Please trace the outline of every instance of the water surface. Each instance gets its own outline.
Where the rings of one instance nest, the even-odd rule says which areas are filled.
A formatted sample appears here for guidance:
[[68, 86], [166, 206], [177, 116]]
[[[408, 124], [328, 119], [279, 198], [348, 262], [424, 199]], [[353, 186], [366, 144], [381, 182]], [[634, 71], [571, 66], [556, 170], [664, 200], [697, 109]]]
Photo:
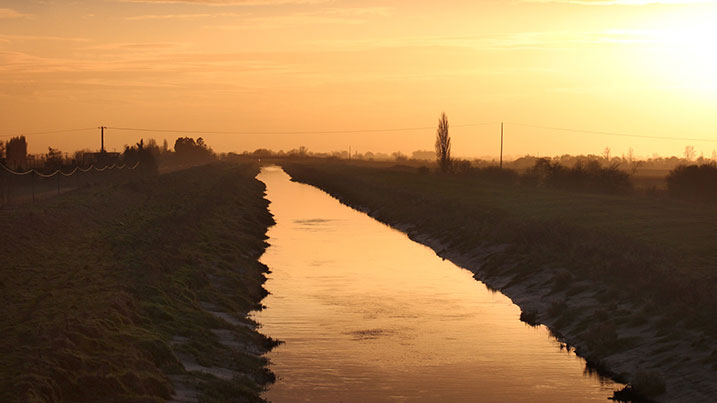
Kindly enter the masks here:
[[468, 271], [440, 258], [430, 249], [409, 239], [406, 235], [340, 203], [322, 191], [307, 185], [290, 182], [290, 177], [278, 167], [264, 167], [258, 178], [267, 185], [267, 195], [276, 223], [268, 232], [270, 246], [261, 260], [272, 270], [265, 286], [271, 294], [263, 302], [267, 308], [254, 314], [263, 333], [286, 342], [267, 355], [278, 378], [264, 397], [275, 402], [313, 401], [320, 402], [434, 401], [452, 402], [576, 402], [605, 401], [619, 385], [586, 373], [583, 360], [564, 350], [544, 327], [532, 328], [519, 321], [520, 310], [505, 295], [491, 292]]

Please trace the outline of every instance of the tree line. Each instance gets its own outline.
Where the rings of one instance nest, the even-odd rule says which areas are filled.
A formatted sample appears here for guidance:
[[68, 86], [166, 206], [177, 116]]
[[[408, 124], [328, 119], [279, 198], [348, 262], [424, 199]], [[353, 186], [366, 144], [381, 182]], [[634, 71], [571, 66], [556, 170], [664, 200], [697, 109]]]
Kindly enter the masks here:
[[173, 151], [166, 140], [160, 146], [155, 139], [141, 140], [135, 144], [125, 145], [122, 152], [108, 152], [103, 150], [96, 152], [87, 149], [74, 151], [71, 155], [49, 146], [46, 154], [28, 154], [28, 142], [26, 136], [15, 136], [4, 142], [0, 142], [0, 162], [11, 169], [20, 171], [32, 168], [42, 171], [51, 172], [60, 169], [74, 169], [74, 167], [103, 166], [126, 163], [132, 166], [139, 162], [143, 170], [156, 172], [160, 165], [169, 167], [201, 164], [215, 160], [218, 156], [202, 138], [180, 137], [175, 140]]

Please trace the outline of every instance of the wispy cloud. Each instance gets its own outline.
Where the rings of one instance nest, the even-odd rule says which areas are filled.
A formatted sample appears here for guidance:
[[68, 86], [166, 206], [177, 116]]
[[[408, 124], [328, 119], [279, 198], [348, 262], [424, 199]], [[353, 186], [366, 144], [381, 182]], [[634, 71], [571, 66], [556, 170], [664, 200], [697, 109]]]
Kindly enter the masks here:
[[21, 40], [44, 41], [56, 41], [79, 42], [89, 42], [90, 40], [86, 38], [76, 37], [51, 36], [37, 35], [31, 35], [9, 34], [0, 34], [0, 39], [7, 41]]
[[636, 30], [608, 30], [604, 31], [584, 32], [572, 32], [562, 31], [546, 32], [542, 31], [534, 32], [498, 33], [473, 36], [428, 36], [349, 40], [340, 40], [328, 39], [315, 41], [316, 45], [331, 49], [350, 51], [378, 48], [435, 47], [433, 48], [450, 47], [490, 50], [558, 49], [571, 48], [579, 46], [618, 44], [636, 44], [654, 42], [648, 32]]
[[582, 5], [593, 6], [612, 6], [616, 5], [633, 6], [656, 5], [684, 5], [707, 4], [717, 4], [717, 0], [523, 0], [523, 2], [530, 3], [556, 3]]
[[124, 19], [129, 20], [137, 21], [141, 20], [186, 20], [207, 18], [230, 17], [239, 17], [248, 15], [249, 14], [231, 13], [195, 13], [191, 14], [152, 14], [131, 16]]
[[393, 8], [387, 7], [349, 7], [345, 8], [323, 8], [318, 10], [281, 15], [243, 18], [239, 23], [234, 24], [206, 26], [205, 28], [227, 30], [256, 29], [265, 29], [284, 28], [288, 26], [318, 24], [359, 24], [366, 23], [371, 17], [389, 17], [393, 12]]
[[123, 2], [138, 3], [165, 4], [188, 4], [214, 6], [267, 6], [276, 5], [299, 4], [319, 4], [331, 2], [335, 0], [119, 0]]
[[0, 19], [11, 19], [29, 17], [30, 15], [19, 12], [13, 9], [7, 8], [0, 8]]

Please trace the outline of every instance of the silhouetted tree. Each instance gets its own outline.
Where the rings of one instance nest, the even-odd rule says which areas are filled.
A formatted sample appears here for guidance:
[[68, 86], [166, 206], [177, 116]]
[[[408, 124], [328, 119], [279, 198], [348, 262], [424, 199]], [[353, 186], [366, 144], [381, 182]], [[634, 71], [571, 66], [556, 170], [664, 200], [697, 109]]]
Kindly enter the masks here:
[[27, 161], [27, 144], [26, 140], [24, 136], [20, 136], [18, 137], [14, 137], [7, 141], [5, 145], [6, 153], [6, 160], [9, 166], [16, 169], [17, 168], [25, 166]]
[[138, 168], [142, 172], [152, 174], [156, 173], [158, 170], [158, 165], [153, 152], [145, 146], [143, 139], [134, 146], [126, 146], [123, 155], [124, 162], [129, 166], [133, 166], [139, 162]]
[[198, 163], [207, 162], [215, 158], [215, 154], [208, 146], [200, 136], [196, 142], [193, 138], [187, 137], [180, 137], [175, 142], [174, 149], [178, 161], [184, 163]]
[[451, 161], [450, 153], [451, 149], [451, 142], [449, 134], [449, 127], [446, 114], [442, 113], [438, 126], [435, 145], [435, 150], [438, 166], [444, 172], [450, 171]]
[[53, 148], [48, 146], [48, 152], [45, 158], [45, 168], [50, 171], [54, 171], [61, 168], [63, 164], [63, 159], [62, 152], [58, 149]]

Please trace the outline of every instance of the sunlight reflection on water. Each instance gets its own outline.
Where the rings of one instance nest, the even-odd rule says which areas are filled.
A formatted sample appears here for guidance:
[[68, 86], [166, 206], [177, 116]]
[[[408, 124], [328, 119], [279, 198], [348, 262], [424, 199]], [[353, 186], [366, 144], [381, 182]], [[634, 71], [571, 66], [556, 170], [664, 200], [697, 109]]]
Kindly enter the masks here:
[[268, 233], [270, 246], [261, 260], [272, 270], [265, 287], [272, 293], [262, 301], [268, 308], [252, 315], [262, 326], [261, 332], [286, 342], [267, 355], [278, 380], [264, 396], [274, 402], [302, 401], [339, 402], [395, 401], [570, 402], [604, 401], [619, 385], [584, 373], [584, 362], [573, 354], [563, 351], [544, 327], [532, 328], [519, 321], [520, 310], [505, 295], [491, 292], [468, 271], [438, 257], [431, 250], [365, 215], [345, 206], [318, 189], [293, 182], [279, 167], [264, 167], [258, 178], [267, 185], [267, 197], [271, 202], [270, 209], [277, 223]]

